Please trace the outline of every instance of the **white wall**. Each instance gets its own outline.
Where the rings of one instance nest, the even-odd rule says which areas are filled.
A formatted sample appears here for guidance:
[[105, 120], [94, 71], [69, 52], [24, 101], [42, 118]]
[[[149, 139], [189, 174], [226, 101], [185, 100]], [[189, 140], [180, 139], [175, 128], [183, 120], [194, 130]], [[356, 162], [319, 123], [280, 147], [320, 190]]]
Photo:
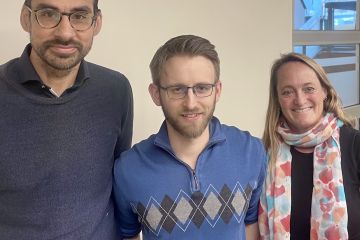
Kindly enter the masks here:
[[[115, 69], [125, 74], [129, 79], [133, 88], [135, 104], [134, 143], [157, 131], [163, 119], [162, 110], [153, 104], [146, 89], [151, 81], [148, 65], [157, 48], [170, 38], [182, 34], [195, 34], [207, 38], [216, 45], [221, 61], [221, 79], [223, 83], [223, 92], [215, 113], [224, 123], [248, 130], [253, 134], [260, 137], [262, 133], [267, 105], [269, 70], [272, 62], [281, 53], [291, 51], [292, 19], [292, 5], [290, 0], [255, 1], [249, 0], [228, 0], [224, 1], [216, 0], [156, 0], [152, 1], [142, 0], [100, 0], [99, 5], [103, 13], [103, 28], [101, 33], [96, 37], [93, 48], [87, 60]], [[23, 1], [6, 1], [6, 7], [0, 16], [0, 32], [1, 36], [0, 53], [0, 64], [20, 55], [29, 38], [22, 30], [19, 23], [19, 15]]]

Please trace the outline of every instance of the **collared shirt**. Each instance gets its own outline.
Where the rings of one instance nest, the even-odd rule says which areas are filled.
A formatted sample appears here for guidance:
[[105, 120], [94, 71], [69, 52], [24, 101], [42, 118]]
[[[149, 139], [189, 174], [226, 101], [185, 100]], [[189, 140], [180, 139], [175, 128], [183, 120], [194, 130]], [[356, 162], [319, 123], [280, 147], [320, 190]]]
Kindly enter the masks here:
[[[29, 43], [24, 50], [21, 56], [16, 63], [10, 66], [7, 73], [9, 75], [10, 79], [14, 79], [14, 81], [18, 81], [24, 88], [37, 95], [50, 98], [56, 98], [57, 96], [52, 93], [51, 88], [44, 83], [36, 71], [30, 60], [30, 55], [32, 47]], [[75, 91], [84, 84], [84, 83], [89, 77], [89, 71], [86, 65], [82, 60], [74, 85], [67, 89], [66, 89], [60, 97], [65, 96]]]
[[[31, 64], [29, 57], [30, 47], [28, 46], [20, 58], [12, 59], [0, 66], [0, 235], [0, 240], [29, 239], [54, 239], [71, 240], [75, 239], [98, 240], [116, 240], [121, 239], [116, 232], [113, 215], [112, 184], [112, 172], [114, 159], [131, 146], [133, 111], [133, 104], [131, 86], [126, 77], [119, 72], [82, 60], [76, 84], [80, 86], [58, 98], [46, 95], [41, 90], [41, 80]], [[30, 82], [36, 83], [29, 87]]]

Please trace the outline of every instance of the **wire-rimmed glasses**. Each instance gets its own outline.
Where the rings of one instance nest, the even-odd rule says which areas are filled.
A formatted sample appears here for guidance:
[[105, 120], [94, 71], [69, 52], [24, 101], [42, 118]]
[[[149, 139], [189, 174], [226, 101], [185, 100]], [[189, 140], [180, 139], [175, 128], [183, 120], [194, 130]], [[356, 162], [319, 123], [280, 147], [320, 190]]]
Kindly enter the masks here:
[[200, 98], [202, 98], [207, 97], [212, 95], [213, 89], [216, 85], [217, 84], [198, 84], [191, 87], [182, 85], [165, 87], [161, 86], [159, 86], [159, 88], [166, 91], [168, 97], [175, 100], [184, 98], [187, 94], [189, 89], [192, 89], [194, 95]]

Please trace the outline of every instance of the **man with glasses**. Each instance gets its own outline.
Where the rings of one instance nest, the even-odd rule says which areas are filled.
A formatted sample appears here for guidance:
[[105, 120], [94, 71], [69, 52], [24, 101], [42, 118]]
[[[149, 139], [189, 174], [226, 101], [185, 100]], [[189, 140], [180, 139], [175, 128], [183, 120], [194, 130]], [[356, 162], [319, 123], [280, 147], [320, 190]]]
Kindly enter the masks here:
[[21, 25], [30, 36], [30, 41], [20, 58], [16, 58], [0, 66], [0, 240], [47, 239], [71, 240], [75, 239], [90, 240], [111, 240], [120, 239], [115, 228], [112, 194], [112, 172], [114, 159], [131, 146], [133, 111], [132, 93], [129, 81], [120, 73], [88, 62], [84, 60], [91, 48], [94, 37], [100, 32], [102, 19], [97, 0], [26, 0], [21, 11]]
[[257, 217], [259, 196], [264, 178], [266, 162], [265, 152], [259, 139], [253, 137], [247, 132], [220, 123], [213, 114], [223, 86], [219, 79], [220, 71], [218, 55], [213, 44], [201, 37], [190, 35], [183, 35], [171, 39], [158, 49], [150, 64], [153, 82], [148, 88], [154, 104], [162, 107], [165, 119], [158, 133], [137, 144], [130, 150], [123, 153], [115, 163], [114, 172], [114, 188], [116, 207], [115, 215], [119, 229], [126, 239], [139, 239], [139, 233], [142, 229], [144, 239], [202, 239], [206, 240], [217, 239], [258, 239]]

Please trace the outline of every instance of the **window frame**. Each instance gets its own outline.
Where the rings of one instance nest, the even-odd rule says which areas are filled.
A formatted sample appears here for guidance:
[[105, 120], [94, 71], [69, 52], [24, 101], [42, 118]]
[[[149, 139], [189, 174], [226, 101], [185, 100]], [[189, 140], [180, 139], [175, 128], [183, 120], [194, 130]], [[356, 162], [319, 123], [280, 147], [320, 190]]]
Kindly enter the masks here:
[[[360, 44], [360, 32], [359, 28], [360, 6], [360, 0], [356, 0], [356, 17], [355, 30], [337, 30], [333, 31], [313, 30], [294, 30], [294, 24], [292, 24], [293, 28], [292, 33], [292, 43], [293, 49], [295, 46], [318, 45], [343, 44], [354, 44], [356, 47], [357, 65], [356, 63], [357, 80], [360, 84], [360, 73], [359, 69], [360, 61], [360, 50], [359, 52]], [[360, 119], [360, 93], [359, 95], [359, 103], [355, 105], [344, 107], [344, 112], [355, 118]], [[296, 0], [292, 0], [293, 6], [292, 10], [293, 12], [293, 16], [292, 20], [294, 23], [294, 5]], [[359, 121], [355, 121], [357, 122], [357, 127], [359, 130]], [[360, 92], [360, 86], [359, 88], [359, 94]]]

